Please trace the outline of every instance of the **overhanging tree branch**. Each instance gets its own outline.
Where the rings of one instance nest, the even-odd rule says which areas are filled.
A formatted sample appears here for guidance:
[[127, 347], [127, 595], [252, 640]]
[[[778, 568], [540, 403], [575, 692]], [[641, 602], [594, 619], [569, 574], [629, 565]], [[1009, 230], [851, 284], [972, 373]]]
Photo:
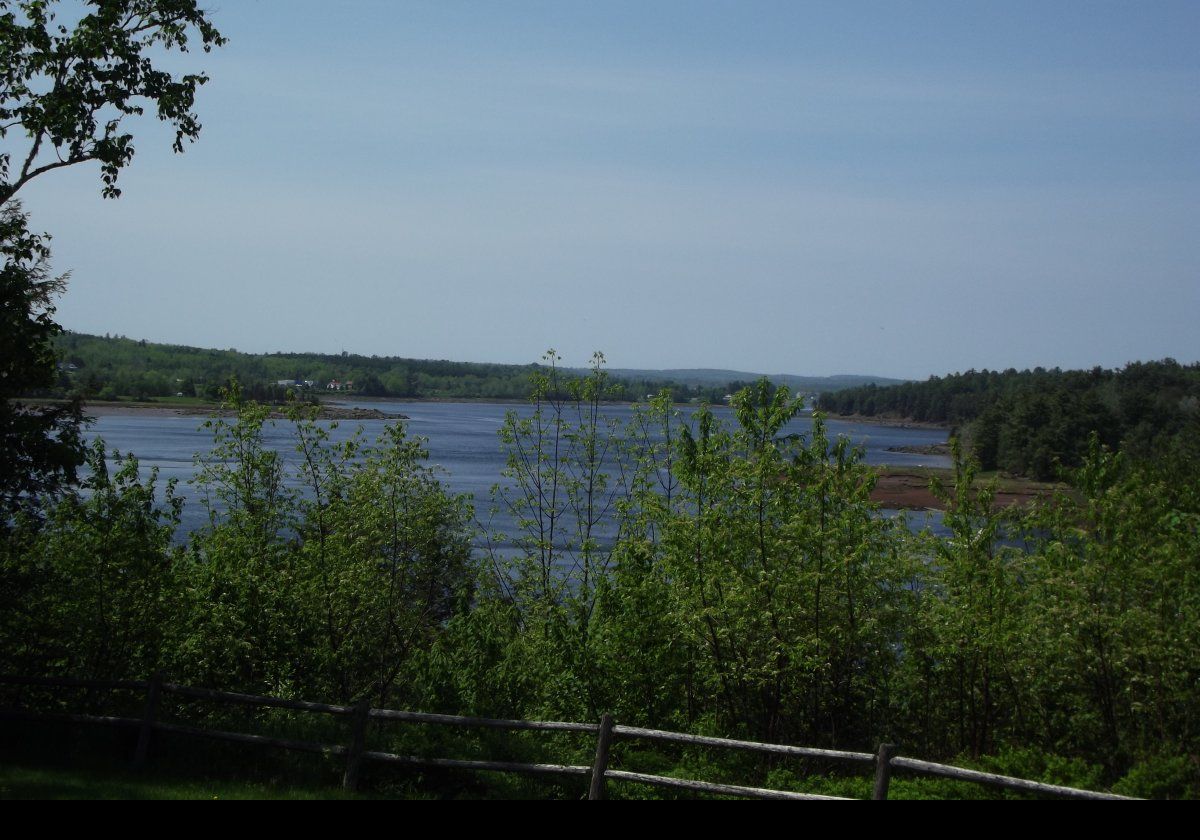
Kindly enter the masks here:
[[[48, 171], [91, 161], [100, 161], [103, 196], [118, 197], [117, 176], [133, 157], [132, 135], [119, 132], [124, 117], [144, 114], [147, 103], [154, 103], [156, 118], [175, 127], [174, 151], [179, 152], [198, 137], [201, 125], [192, 109], [197, 88], [209, 79], [202, 73], [175, 75], [154, 66], [155, 52], [175, 50], [186, 53], [190, 43], [198, 42], [205, 52], [226, 42], [194, 0], [91, 0], [86, 5], [90, 10], [72, 28], [56, 21], [57, 0], [0, 0], [0, 138], [8, 139], [10, 129], [22, 128], [30, 144], [26, 152], [14, 156], [14, 150], [0, 150], [0, 202], [11, 200], [27, 182]], [[15, 179], [9, 182], [9, 164], [15, 160], [24, 161]], [[43, 164], [48, 148], [53, 150], [53, 159]]]
[[79, 399], [59, 408], [23, 405], [21, 398], [54, 388], [58, 378], [53, 338], [62, 330], [53, 320], [52, 296], [62, 291], [65, 278], [50, 278], [46, 268], [49, 252], [45, 237], [30, 233], [16, 196], [27, 183], [50, 171], [93, 161], [99, 162], [103, 196], [118, 197], [117, 176], [133, 158], [132, 134], [121, 131], [124, 117], [143, 114], [152, 102], [158, 119], [175, 127], [174, 151], [198, 136], [201, 125], [192, 110], [196, 89], [208, 80], [203, 74], [174, 75], [154, 66], [162, 51], [187, 51], [189, 39], [198, 40], [205, 52], [225, 42], [193, 0], [91, 0], [73, 5], [78, 21], [72, 27], [57, 21], [58, 0], [0, 0], [0, 265], [0, 533], [18, 508], [35, 509], [44, 496], [55, 494], [74, 484], [83, 453]]

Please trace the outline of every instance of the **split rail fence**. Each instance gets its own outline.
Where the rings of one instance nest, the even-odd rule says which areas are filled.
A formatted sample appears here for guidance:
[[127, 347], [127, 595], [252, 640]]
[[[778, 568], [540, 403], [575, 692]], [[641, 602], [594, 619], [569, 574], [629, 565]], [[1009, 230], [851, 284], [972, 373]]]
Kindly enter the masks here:
[[[357, 790], [363, 765], [367, 761], [416, 767], [589, 778], [588, 800], [606, 799], [607, 782], [635, 782], [657, 787], [761, 799], [818, 800], [844, 798], [656, 775], [609, 768], [611, 744], [618, 739], [634, 739], [857, 764], [874, 770], [873, 800], [887, 800], [890, 781], [897, 769], [1013, 790], [1072, 799], [1105, 800], [1128, 799], [1114, 794], [1072, 788], [914, 759], [899, 755], [895, 744], [882, 744], [875, 753], [834, 750], [702, 736], [616, 724], [609, 714], [596, 723], [492, 719], [372, 708], [366, 700], [351, 706], [252, 695], [176, 685], [155, 677], [147, 681], [116, 681], [8, 676], [0, 675], [0, 684], [99, 690], [127, 690], [145, 693], [141, 717], [46, 712], [15, 708], [0, 709], [0, 718], [55, 721], [131, 728], [138, 731], [133, 766], [143, 767], [148, 758], [153, 733], [161, 732], [344, 757], [343, 788]], [[367, 726], [374, 720], [464, 727], [586, 734], [595, 738], [595, 757], [592, 765], [543, 764], [410, 756], [366, 749]], [[190, 699], [339, 716], [349, 721], [346, 743], [330, 744], [206, 728], [158, 720], [164, 694]]]

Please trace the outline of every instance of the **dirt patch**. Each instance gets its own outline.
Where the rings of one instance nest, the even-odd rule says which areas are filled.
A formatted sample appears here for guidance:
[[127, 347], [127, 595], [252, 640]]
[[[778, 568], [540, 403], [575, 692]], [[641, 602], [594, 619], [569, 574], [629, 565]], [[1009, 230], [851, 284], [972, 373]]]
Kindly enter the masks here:
[[926, 445], [909, 445], [889, 447], [885, 451], [912, 454], [946, 456], [951, 456], [952, 452], [950, 444], [946, 442]]
[[[942, 509], [946, 506], [929, 490], [930, 476], [925, 474], [897, 472], [881, 474], [871, 494], [871, 500], [887, 508], [913, 510]], [[998, 489], [995, 495], [995, 507], [1000, 509], [1016, 506], [1027, 506], [1036, 500], [1049, 497], [1053, 492], [1054, 487], [1031, 482], [1027, 485], [1005, 487]]]
[[865, 424], [889, 426], [895, 428], [920, 429], [952, 429], [954, 425], [948, 422], [918, 421], [910, 418], [875, 415], [870, 416], [854, 414], [843, 414], [820, 412], [825, 419]]

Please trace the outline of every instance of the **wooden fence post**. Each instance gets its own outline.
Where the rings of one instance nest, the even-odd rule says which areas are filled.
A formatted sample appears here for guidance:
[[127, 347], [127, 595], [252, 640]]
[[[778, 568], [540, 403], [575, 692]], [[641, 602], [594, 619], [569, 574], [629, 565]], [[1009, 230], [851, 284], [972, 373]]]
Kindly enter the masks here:
[[143, 768], [147, 758], [154, 727], [157, 719], [163, 676], [161, 671], [156, 671], [148, 682], [146, 699], [134, 757], [133, 765], [135, 769]]
[[606, 713], [602, 717], [599, 728], [596, 752], [591, 782], [588, 795], [588, 800], [602, 800], [606, 798], [606, 786], [605, 775], [608, 766], [610, 746], [612, 741], [614, 722], [612, 716]]
[[347, 761], [343, 781], [343, 789], [351, 792], [358, 789], [360, 771], [365, 744], [365, 738], [370, 709], [370, 701], [365, 699], [355, 705], [352, 720], [352, 732], [351, 741], [347, 754]]
[[898, 744], [880, 744], [876, 758], [876, 770], [873, 795], [872, 800], [887, 800], [888, 793], [892, 772], [891, 759], [898, 749]]

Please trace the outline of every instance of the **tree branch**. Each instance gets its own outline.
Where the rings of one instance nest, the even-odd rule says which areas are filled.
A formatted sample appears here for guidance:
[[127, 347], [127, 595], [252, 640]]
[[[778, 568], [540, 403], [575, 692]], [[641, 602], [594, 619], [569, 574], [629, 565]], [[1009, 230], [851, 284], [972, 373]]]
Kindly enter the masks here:
[[45, 165], [22, 175], [16, 182], [0, 191], [0, 203], [4, 203], [11, 199], [23, 185], [39, 175], [52, 170], [94, 160], [96, 156], [89, 154], [72, 157], [65, 160], [59, 160]]
[[40, 148], [45, 133], [42, 129], [36, 136], [29, 152], [20, 171], [20, 175], [18, 181], [18, 185], [28, 179], [28, 173], [36, 158]]

